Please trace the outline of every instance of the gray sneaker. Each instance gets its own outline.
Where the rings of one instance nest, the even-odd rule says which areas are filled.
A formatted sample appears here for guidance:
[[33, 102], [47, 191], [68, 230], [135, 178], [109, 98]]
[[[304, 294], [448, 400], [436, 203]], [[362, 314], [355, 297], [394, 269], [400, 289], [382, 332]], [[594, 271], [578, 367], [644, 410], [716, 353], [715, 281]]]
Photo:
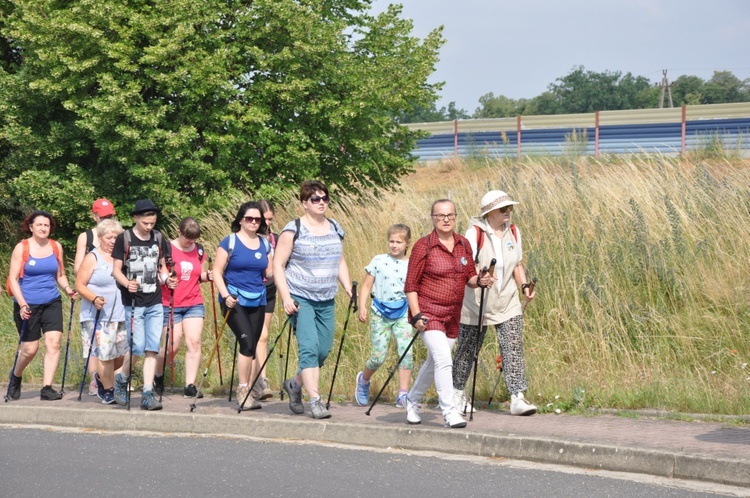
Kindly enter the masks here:
[[301, 388], [298, 390], [294, 390], [291, 385], [292, 379], [288, 379], [284, 382], [283, 386], [289, 397], [289, 406], [291, 411], [296, 414], [303, 414], [305, 410], [304, 405], [302, 401], [302, 395]]
[[[239, 409], [242, 411], [261, 409], [262, 405], [251, 395], [247, 396], [249, 390], [247, 386], [242, 387], [238, 387], [236, 393], [236, 401]], [[244, 405], [241, 404], [244, 402]]]
[[153, 391], [143, 391], [142, 393], [141, 408], [145, 410], [152, 411], [161, 410], [163, 407], [161, 403], [155, 398]]
[[114, 397], [115, 401], [118, 405], [125, 406], [127, 403], [127, 379], [123, 377], [118, 373], [115, 378], [114, 393]]
[[331, 417], [330, 411], [325, 408], [321, 400], [318, 399], [310, 403], [310, 408], [312, 417], [316, 419], [325, 419]]

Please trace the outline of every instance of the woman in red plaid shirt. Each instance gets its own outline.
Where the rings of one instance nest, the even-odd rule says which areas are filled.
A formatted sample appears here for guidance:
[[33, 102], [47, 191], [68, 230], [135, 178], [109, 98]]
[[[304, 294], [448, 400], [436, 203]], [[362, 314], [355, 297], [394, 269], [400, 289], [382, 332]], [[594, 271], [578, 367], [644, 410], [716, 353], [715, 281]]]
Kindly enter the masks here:
[[438, 394], [440, 407], [447, 427], [460, 428], [467, 426], [453, 400], [452, 367], [451, 349], [458, 336], [460, 317], [465, 287], [491, 286], [494, 278], [487, 274], [478, 277], [473, 261], [472, 249], [468, 240], [455, 232], [456, 209], [454, 203], [446, 198], [432, 203], [431, 218], [434, 228], [432, 232], [415, 243], [409, 263], [405, 285], [405, 291], [409, 305], [411, 324], [418, 330], [428, 351], [428, 355], [418, 374], [406, 401], [408, 424], [419, 424], [421, 420], [418, 403], [434, 380]]

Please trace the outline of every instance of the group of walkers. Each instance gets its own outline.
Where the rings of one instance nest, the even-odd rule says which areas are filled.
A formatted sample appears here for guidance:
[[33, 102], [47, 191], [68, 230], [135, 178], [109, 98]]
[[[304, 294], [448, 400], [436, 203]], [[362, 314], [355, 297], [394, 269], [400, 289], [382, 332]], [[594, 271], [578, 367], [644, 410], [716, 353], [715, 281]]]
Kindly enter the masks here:
[[[223, 318], [236, 337], [238, 383], [235, 397], [240, 410], [254, 410], [273, 395], [264, 371], [269, 331], [278, 293], [284, 311], [293, 321], [297, 339], [298, 367], [295, 375], [283, 381], [291, 412], [321, 419], [332, 416], [319, 392], [320, 370], [332, 348], [335, 328], [334, 299], [340, 285], [352, 300], [353, 286], [343, 250], [345, 233], [339, 223], [326, 216], [330, 199], [327, 187], [321, 181], [305, 181], [298, 196], [305, 214], [285, 225], [278, 236], [271, 231], [275, 211], [267, 201], [249, 201], [240, 206], [231, 225], [231, 233], [219, 243], [212, 268], [200, 243], [201, 226], [190, 216], [179, 223], [177, 238], [168, 242], [154, 227], [161, 210], [148, 199], [139, 200], [131, 212], [133, 227], [125, 231], [115, 218], [115, 209], [107, 199], [98, 199], [91, 209], [97, 227], [79, 235], [75, 260], [75, 287], [71, 286], [64, 271], [62, 246], [50, 238], [56, 223], [50, 212], [34, 211], [21, 226], [31, 236], [18, 244], [12, 254], [8, 281], [20, 343], [9, 382], [8, 398], [20, 398], [22, 372], [36, 354], [43, 333], [46, 349], [41, 400], [57, 400], [63, 395], [51, 387], [59, 363], [63, 321], [60, 287], [72, 299], [83, 298], [80, 317], [84, 357], [93, 372], [89, 393], [100, 397], [105, 404], [130, 405], [130, 382], [134, 358], [143, 358], [142, 409], [161, 410], [165, 365], [172, 362], [184, 336], [186, 346], [184, 397], [203, 397], [196, 382], [201, 359], [201, 336], [206, 311], [200, 287], [206, 281], [216, 288]], [[518, 287], [527, 303], [536, 296], [522, 268], [521, 231], [509, 221], [515, 202], [503, 191], [489, 191], [481, 200], [480, 215], [472, 220], [465, 237], [455, 232], [456, 207], [449, 199], [436, 200], [431, 207], [432, 232], [416, 241], [409, 256], [411, 229], [403, 224], [392, 224], [387, 233], [387, 253], [375, 256], [365, 268], [366, 274], [359, 297], [359, 322], [370, 321], [371, 355], [355, 382], [355, 401], [362, 406], [370, 403], [370, 380], [385, 359], [391, 334], [395, 337], [400, 359], [396, 405], [405, 409], [408, 424], [420, 424], [419, 402], [434, 382], [446, 427], [464, 427], [466, 410], [474, 410], [463, 392], [489, 325], [495, 325], [513, 415], [531, 415], [537, 408], [525, 399], [526, 383], [522, 338], [523, 312]], [[416, 332], [427, 348], [427, 356], [409, 390], [414, 361], [411, 349]]]

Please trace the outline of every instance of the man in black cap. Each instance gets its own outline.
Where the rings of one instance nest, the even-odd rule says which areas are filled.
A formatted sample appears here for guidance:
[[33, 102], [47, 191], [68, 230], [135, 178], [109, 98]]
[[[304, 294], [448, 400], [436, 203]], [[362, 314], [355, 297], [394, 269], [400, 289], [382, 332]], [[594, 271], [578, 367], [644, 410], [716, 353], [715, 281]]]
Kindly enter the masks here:
[[[179, 281], [168, 273], [166, 262], [171, 257], [169, 244], [158, 230], [154, 229], [160, 209], [149, 199], [138, 200], [132, 213], [135, 223], [133, 227], [118, 235], [112, 253], [114, 260], [113, 275], [120, 289], [126, 314], [126, 323], [132, 349], [129, 353], [135, 356], [145, 356], [143, 367], [143, 388], [141, 408], [148, 410], [158, 410], [163, 407], [154, 395], [154, 379], [157, 357], [160, 348], [163, 320], [163, 309], [160, 283], [164, 282], [170, 289], [174, 289]], [[127, 403], [127, 386], [130, 373], [130, 361], [126, 355], [121, 373], [116, 376], [115, 385], [115, 401], [122, 406]]]

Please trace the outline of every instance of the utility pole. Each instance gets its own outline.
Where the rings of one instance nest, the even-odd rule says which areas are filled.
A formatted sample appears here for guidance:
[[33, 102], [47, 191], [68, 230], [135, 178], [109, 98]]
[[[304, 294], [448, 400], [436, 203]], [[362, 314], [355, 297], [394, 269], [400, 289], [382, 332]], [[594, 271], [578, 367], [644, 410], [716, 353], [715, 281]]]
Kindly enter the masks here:
[[671, 91], [671, 85], [668, 79], [667, 74], [666, 68], [663, 72], [663, 77], [660, 86], [661, 90], [659, 102], [659, 109], [664, 107], [665, 92], [668, 96], [669, 108], [674, 108], [673, 103]]

